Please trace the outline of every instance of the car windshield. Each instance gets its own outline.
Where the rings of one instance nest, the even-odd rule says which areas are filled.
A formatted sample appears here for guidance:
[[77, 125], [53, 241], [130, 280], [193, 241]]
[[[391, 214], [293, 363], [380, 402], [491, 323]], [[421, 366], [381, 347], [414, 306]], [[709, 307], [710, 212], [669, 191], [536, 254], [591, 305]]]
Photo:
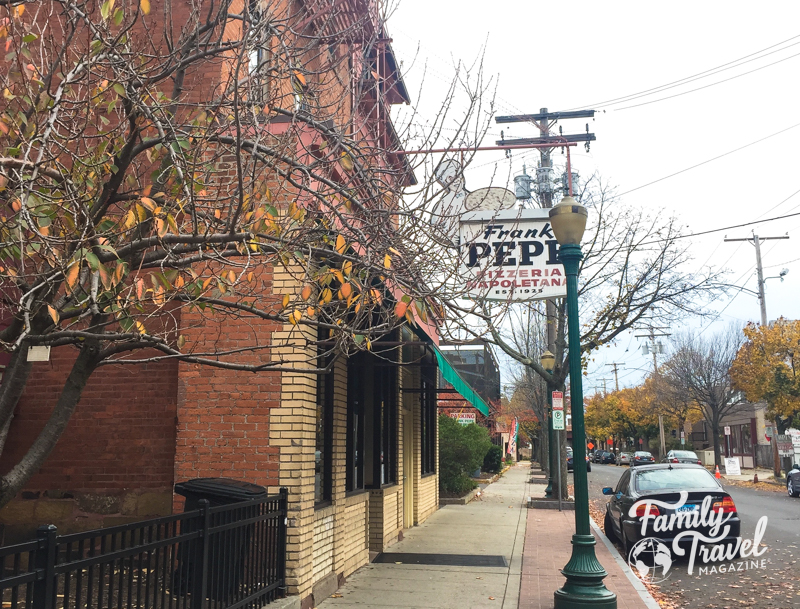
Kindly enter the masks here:
[[635, 485], [637, 491], [651, 491], [669, 489], [676, 489], [687, 490], [701, 488], [713, 488], [718, 486], [714, 476], [705, 469], [700, 467], [696, 469], [664, 469], [641, 471], [636, 474]]
[[651, 453], [642, 451], [637, 451], [635, 454], [635, 456], [644, 457], [652, 457]]
[[684, 458], [697, 460], [697, 456], [694, 452], [688, 451], [674, 451], [673, 454], [675, 458]]

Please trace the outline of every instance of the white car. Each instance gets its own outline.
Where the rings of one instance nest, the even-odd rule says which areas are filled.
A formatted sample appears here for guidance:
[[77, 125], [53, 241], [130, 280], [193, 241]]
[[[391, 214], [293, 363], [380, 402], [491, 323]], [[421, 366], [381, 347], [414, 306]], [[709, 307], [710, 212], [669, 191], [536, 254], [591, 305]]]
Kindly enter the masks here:
[[625, 465], [630, 465], [633, 457], [632, 453], [622, 452], [618, 455], [616, 463], [618, 466]]

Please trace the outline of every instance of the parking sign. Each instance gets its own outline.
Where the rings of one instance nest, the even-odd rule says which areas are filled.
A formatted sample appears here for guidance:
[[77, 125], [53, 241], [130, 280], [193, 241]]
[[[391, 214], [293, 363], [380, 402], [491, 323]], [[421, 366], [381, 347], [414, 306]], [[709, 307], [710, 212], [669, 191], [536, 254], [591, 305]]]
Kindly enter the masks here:
[[563, 400], [563, 392], [557, 391], [552, 391], [552, 404], [553, 430], [565, 430], [565, 424]]

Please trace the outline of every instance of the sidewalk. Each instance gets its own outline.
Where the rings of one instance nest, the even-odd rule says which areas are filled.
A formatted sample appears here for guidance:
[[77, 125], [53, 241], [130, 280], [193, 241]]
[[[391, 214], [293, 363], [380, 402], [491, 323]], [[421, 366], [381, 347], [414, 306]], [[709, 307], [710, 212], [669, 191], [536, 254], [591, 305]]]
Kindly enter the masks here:
[[[553, 609], [553, 592], [565, 583], [560, 571], [571, 555], [571, 537], [574, 531], [574, 512], [526, 508], [527, 497], [543, 497], [544, 485], [529, 484], [530, 463], [524, 462], [512, 468], [499, 480], [486, 488], [480, 498], [466, 505], [452, 505], [441, 508], [423, 524], [407, 531], [404, 540], [390, 547], [384, 555], [395, 554], [388, 563], [372, 563], [361, 568], [331, 597], [317, 604], [317, 609], [414, 608], [464, 609], [469, 608], [516, 609]], [[595, 531], [597, 556], [609, 575], [603, 582], [618, 596], [618, 609], [659, 609], [645, 588], [602, 535]], [[505, 558], [505, 566], [455, 566], [440, 564], [408, 564], [417, 557], [411, 555], [463, 555], [461, 559], [483, 559], [494, 556]]]
[[[552, 609], [554, 600], [553, 593], [562, 586], [565, 580], [560, 570], [568, 561], [571, 555], [571, 537], [575, 530], [575, 512], [549, 509], [529, 509], [528, 513], [522, 569], [522, 576], [519, 605], [520, 609]], [[609, 575], [603, 580], [606, 587], [617, 595], [618, 609], [658, 609], [658, 605], [648, 592], [643, 584], [630, 570], [627, 564], [591, 520], [593, 531], [597, 544], [595, 548], [597, 558]], [[529, 495], [535, 498], [544, 496], [543, 487], [539, 485], [529, 485]]]
[[337, 593], [341, 598], [329, 598], [317, 605], [318, 609], [334, 609], [378, 607], [383, 609], [398, 608], [471, 608], [518, 609], [522, 554], [528, 510], [525, 505], [530, 463], [525, 462], [512, 468], [499, 480], [487, 487], [479, 498], [464, 506], [452, 505], [441, 508], [424, 523], [407, 531], [404, 540], [390, 547], [387, 552], [393, 553], [448, 554], [472, 555], [478, 558], [495, 555], [504, 557], [506, 566], [458, 566], [410, 564], [403, 563], [401, 556], [391, 563], [372, 563], [358, 570]]

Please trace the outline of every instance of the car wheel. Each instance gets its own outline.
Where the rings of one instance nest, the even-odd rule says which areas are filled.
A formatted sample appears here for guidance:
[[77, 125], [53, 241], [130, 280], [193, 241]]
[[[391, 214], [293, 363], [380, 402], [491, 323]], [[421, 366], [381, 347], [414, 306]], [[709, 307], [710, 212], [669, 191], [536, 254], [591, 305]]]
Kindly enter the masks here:
[[792, 479], [790, 478], [787, 482], [787, 491], [790, 497], [796, 497], [800, 496], [800, 489], [797, 489], [794, 485]]
[[614, 531], [613, 526], [612, 520], [610, 514], [606, 511], [604, 522], [604, 532], [607, 538], [612, 541], [616, 539], [616, 535]]
[[587, 463], [587, 473], [590, 473], [591, 471], [591, 464], [589, 463]]

